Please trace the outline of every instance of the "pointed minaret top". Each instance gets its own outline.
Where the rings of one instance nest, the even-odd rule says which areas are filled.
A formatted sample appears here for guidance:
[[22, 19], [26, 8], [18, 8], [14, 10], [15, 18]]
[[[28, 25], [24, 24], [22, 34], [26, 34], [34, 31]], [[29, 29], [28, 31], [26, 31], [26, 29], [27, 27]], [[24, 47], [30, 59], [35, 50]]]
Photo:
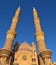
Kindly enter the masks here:
[[33, 9], [34, 12], [36, 10], [34, 6]]
[[19, 16], [20, 12], [20, 5], [16, 11], [15, 15], [18, 16]]
[[38, 14], [34, 6], [33, 9], [33, 15], [34, 17], [38, 17]]
[[20, 10], [20, 6], [19, 5], [18, 10]]

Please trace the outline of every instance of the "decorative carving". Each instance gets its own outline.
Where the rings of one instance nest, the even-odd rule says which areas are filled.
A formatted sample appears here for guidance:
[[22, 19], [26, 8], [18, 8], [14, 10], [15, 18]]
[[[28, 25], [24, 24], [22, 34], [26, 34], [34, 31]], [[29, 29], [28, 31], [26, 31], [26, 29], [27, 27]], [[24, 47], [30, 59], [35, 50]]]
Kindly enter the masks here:
[[27, 60], [27, 56], [25, 55], [23, 55], [22, 58], [23, 60]]

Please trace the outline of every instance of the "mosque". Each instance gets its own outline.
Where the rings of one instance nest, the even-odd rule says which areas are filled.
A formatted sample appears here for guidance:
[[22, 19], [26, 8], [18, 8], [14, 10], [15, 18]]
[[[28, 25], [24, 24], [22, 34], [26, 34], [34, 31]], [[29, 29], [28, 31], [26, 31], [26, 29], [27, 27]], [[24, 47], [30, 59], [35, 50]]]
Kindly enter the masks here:
[[[6, 39], [4, 45], [5, 46], [1, 49], [0, 50], [0, 65], [56, 65], [56, 62], [52, 62], [51, 60], [51, 56], [52, 54], [51, 50], [47, 49], [45, 43], [44, 37], [44, 33], [41, 28], [40, 23], [40, 22], [37, 11], [34, 7], [33, 9], [33, 15], [35, 28], [36, 32], [35, 33], [35, 38], [37, 42], [38, 46], [38, 48], [34, 43], [33, 41], [31, 45], [29, 45], [29, 43], [24, 42], [20, 45], [19, 46], [18, 42], [16, 42], [13, 49], [12, 48], [14, 39], [16, 36], [16, 27], [19, 20], [18, 18], [20, 14], [20, 6], [16, 11], [14, 17], [12, 19], [12, 23], [9, 29], [6, 34]], [[36, 46], [38, 49], [38, 54], [36, 51]]]

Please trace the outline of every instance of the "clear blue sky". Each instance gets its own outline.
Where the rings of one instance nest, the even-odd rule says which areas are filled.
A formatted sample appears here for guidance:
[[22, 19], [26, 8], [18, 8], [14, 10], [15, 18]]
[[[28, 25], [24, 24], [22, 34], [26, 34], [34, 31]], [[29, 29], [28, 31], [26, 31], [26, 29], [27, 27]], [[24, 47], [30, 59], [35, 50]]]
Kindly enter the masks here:
[[16, 36], [14, 43], [16, 41], [20, 42], [18, 43], [20, 44], [25, 41], [29, 43], [30, 45], [32, 41], [36, 42], [34, 43], [37, 44], [35, 38], [34, 37], [35, 29], [33, 21], [33, 17], [32, 12], [33, 7], [35, 7], [38, 12], [40, 20], [40, 22], [42, 29], [45, 34], [45, 39], [46, 45], [48, 49], [52, 50], [53, 54], [52, 55], [52, 61], [56, 61], [56, 0], [0, 0], [0, 48], [2, 48], [4, 44], [6, 37], [6, 33], [10, 26], [12, 21], [11, 22], [13, 15], [14, 17], [14, 14], [16, 10], [20, 5], [21, 9], [21, 13], [19, 19], [20, 17], [19, 24], [17, 26], [17, 31], [16, 29], [17, 34], [17, 38]]

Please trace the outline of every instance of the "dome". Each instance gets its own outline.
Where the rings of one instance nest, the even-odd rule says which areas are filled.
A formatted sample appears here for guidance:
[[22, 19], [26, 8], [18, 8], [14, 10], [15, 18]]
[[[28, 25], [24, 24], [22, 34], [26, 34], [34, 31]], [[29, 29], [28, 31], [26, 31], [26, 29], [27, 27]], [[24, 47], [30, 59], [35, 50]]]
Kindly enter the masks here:
[[19, 51], [32, 51], [32, 46], [31, 46], [27, 43], [25, 42], [21, 44], [18, 50]]

